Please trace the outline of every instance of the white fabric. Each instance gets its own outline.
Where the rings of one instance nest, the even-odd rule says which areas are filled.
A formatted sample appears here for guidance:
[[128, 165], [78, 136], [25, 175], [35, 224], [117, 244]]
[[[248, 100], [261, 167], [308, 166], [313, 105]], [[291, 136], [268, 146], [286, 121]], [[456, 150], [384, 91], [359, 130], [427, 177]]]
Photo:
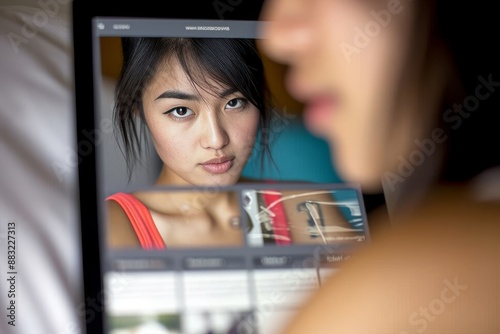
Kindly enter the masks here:
[[[66, 0], [10, 1], [1, 0], [0, 6], [0, 217], [0, 333], [58, 334], [69, 333], [84, 333], [80, 318], [83, 308], [79, 228], [75, 125], [75, 117], [73, 103], [73, 82], [71, 28], [71, 2]], [[16, 222], [16, 327], [9, 326], [6, 308], [8, 303], [6, 274], [7, 244], [7, 222]]]

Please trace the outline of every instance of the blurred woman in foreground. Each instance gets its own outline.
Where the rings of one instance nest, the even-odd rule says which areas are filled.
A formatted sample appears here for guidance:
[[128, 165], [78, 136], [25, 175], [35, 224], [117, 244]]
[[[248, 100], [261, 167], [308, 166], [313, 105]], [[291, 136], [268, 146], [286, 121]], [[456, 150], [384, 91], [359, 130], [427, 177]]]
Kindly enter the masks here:
[[500, 332], [500, 290], [497, 285], [500, 280], [500, 147], [499, 128], [500, 74], [495, 43], [497, 30], [495, 12], [487, 0], [461, 4], [445, 0], [431, 1], [270, 0], [265, 3], [261, 19], [271, 23], [263, 30], [263, 49], [269, 56], [290, 66], [287, 83], [290, 92], [307, 106], [305, 117], [307, 128], [330, 141], [336, 167], [346, 180], [360, 183], [366, 191], [379, 191], [382, 184], [390, 206], [392, 228], [356, 256], [314, 296], [286, 329], [285, 333], [494, 333]]

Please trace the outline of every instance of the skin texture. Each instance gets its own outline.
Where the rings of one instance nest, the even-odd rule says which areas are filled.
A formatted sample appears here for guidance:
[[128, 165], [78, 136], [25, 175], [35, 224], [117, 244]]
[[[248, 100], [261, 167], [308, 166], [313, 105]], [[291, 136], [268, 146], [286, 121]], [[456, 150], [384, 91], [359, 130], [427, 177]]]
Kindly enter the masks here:
[[[412, 38], [410, 25], [414, 17], [413, 3], [401, 2], [402, 8], [369, 44], [347, 59], [342, 47], [347, 42], [353, 45], [357, 27], [363, 28], [372, 19], [370, 11], [388, 10], [389, 2], [372, 1], [316, 0], [268, 0], [264, 6], [261, 19], [270, 22], [263, 31], [262, 49], [272, 58], [289, 66], [288, 87], [292, 95], [306, 104], [305, 117], [309, 129], [329, 141], [335, 155], [334, 163], [347, 181], [359, 183], [367, 190], [378, 190], [384, 172], [394, 170], [400, 156], [407, 157], [416, 138], [422, 138], [430, 130], [438, 111], [438, 103], [452, 62], [439, 46], [430, 43], [425, 24], [419, 26], [421, 39]], [[392, 217], [392, 228], [378, 234], [373, 243], [362, 249], [314, 294], [285, 327], [282, 334], [314, 333], [498, 333], [500, 329], [498, 314], [500, 303], [499, 225], [500, 201], [481, 201], [474, 197], [468, 184], [437, 184], [427, 189], [425, 196]], [[426, 62], [419, 63], [409, 55], [427, 50], [433, 54]], [[431, 75], [425, 82], [427, 86], [418, 84], [419, 72]], [[405, 64], [410, 67], [409, 75], [401, 79]], [[419, 71], [421, 63], [425, 64], [427, 71]], [[397, 94], [399, 85], [406, 88]]]
[[[221, 99], [218, 95], [227, 89], [218, 85], [220, 91], [212, 92], [206, 87], [201, 87], [193, 85], [176, 60], [172, 59], [161, 66], [157, 75], [145, 90], [143, 95], [144, 115], [157, 152], [164, 163], [164, 167], [158, 179], [156, 184], [174, 184], [215, 185], [222, 186], [236, 183], [239, 179], [242, 171], [251, 153], [259, 122], [259, 110], [245, 99], [241, 93], [232, 92]], [[208, 172], [202, 168], [201, 164], [213, 158], [219, 158], [224, 156], [234, 159], [231, 167], [226, 173], [216, 174]], [[175, 91], [194, 96], [192, 99], [170, 98], [157, 98], [167, 91]], [[170, 114], [164, 113], [173, 109]], [[181, 109], [174, 108], [186, 107]]]

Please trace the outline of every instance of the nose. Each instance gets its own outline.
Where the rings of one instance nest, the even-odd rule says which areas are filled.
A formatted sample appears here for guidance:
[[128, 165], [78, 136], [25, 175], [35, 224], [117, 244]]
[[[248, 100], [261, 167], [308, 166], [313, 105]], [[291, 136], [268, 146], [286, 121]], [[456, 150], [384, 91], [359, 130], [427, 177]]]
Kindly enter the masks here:
[[218, 115], [214, 112], [209, 114], [203, 121], [203, 128], [201, 132], [201, 138], [200, 142], [201, 146], [205, 149], [210, 149], [217, 150], [221, 149], [226, 146], [229, 142], [229, 137], [225, 129], [225, 125]]
[[265, 53], [276, 61], [283, 63], [291, 63], [301, 50], [307, 50], [307, 45], [311, 39], [311, 31], [308, 25], [309, 21], [308, 0], [269, 0], [262, 6], [260, 21], [266, 21], [262, 27], [260, 45]]

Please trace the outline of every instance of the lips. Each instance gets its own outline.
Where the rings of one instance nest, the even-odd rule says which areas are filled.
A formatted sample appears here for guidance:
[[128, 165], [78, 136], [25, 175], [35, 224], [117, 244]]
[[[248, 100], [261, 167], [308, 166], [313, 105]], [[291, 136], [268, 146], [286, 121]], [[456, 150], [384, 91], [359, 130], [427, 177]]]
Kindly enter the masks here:
[[304, 114], [304, 118], [306, 125], [311, 131], [321, 135], [324, 135], [331, 125], [331, 116], [335, 113], [338, 106], [338, 101], [336, 97], [324, 95], [322, 96], [316, 96], [309, 100]]
[[289, 91], [296, 99], [304, 103], [306, 106], [304, 113], [304, 120], [307, 127], [310, 131], [323, 136], [329, 129], [332, 114], [335, 113], [339, 106], [338, 94], [315, 84], [309, 80], [307, 81], [300, 77], [297, 72], [289, 72], [287, 78], [286, 84]]
[[233, 165], [234, 161], [234, 157], [219, 157], [207, 161], [200, 164], [203, 169], [208, 172], [212, 174], [219, 174], [227, 172]]

